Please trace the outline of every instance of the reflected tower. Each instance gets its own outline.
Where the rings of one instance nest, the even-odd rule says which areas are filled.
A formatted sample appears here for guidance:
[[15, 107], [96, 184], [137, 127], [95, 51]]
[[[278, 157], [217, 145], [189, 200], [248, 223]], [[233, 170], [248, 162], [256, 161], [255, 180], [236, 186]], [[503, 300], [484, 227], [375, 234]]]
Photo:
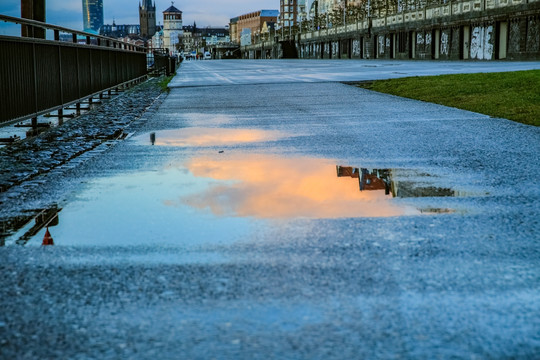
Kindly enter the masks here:
[[83, 12], [83, 28], [85, 32], [99, 33], [100, 28], [104, 25], [103, 5], [103, 0], [82, 0]]

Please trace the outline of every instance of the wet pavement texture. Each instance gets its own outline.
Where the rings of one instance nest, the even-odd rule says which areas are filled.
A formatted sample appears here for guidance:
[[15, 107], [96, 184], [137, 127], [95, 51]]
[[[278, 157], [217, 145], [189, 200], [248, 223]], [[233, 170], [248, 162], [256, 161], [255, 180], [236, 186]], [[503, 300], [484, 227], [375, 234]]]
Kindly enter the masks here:
[[242, 62], [218, 61], [194, 61], [188, 62], [191, 71], [181, 73], [170, 86], [217, 86], [226, 85], [311, 82], [315, 83], [340, 81], [345, 82], [366, 81], [417, 76], [427, 76], [449, 74], [518, 71], [536, 69], [540, 69], [540, 62], [517, 62], [499, 61], [481, 62], [431, 61], [385, 60], [355, 60], [347, 61], [325, 60], [242, 60]]
[[[69, 161], [78, 158], [108, 141], [122, 139], [128, 134], [124, 131], [130, 123], [142, 115], [146, 110], [160, 95], [161, 89], [157, 83], [158, 79], [154, 78], [142, 85], [129, 90], [112, 100], [103, 99], [100, 104], [92, 105], [91, 111], [85, 113], [71, 120], [66, 120], [62, 126], [56, 126], [36, 137], [30, 137], [4, 147], [0, 147], [0, 192], [4, 192], [15, 185], [19, 185], [38, 176], [67, 165]], [[4, 205], [4, 199], [0, 199], [0, 205]]]
[[[257, 79], [257, 84], [206, 86], [185, 83], [202, 69], [242, 68], [244, 61], [183, 63], [169, 94], [151, 105], [145, 114], [130, 122], [125, 140], [103, 143], [95, 147], [96, 154], [61, 171], [50, 171], [0, 193], [4, 248], [0, 248], [0, 308], [0, 358], [117, 358], [256, 359], [535, 358], [540, 352], [540, 184], [540, 129], [488, 116], [382, 94], [334, 82], [315, 83], [296, 81], [280, 83], [271, 75]], [[308, 67], [312, 62], [275, 62], [271, 66]], [[47, 223], [55, 246], [41, 246], [46, 229]]]

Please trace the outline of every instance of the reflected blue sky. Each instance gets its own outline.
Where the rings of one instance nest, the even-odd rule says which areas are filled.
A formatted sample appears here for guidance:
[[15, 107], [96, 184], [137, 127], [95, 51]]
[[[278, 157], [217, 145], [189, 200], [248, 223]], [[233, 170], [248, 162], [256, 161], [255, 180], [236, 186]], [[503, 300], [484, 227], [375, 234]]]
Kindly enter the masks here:
[[[257, 221], [253, 219], [236, 217], [228, 218], [220, 218], [206, 212], [197, 210], [187, 206], [171, 206], [165, 203], [169, 198], [186, 196], [194, 191], [201, 191], [209, 185], [210, 180], [200, 179], [195, 183], [189, 173], [182, 169], [173, 168], [162, 171], [131, 174], [99, 179], [88, 184], [87, 188], [78, 197], [63, 208], [58, 226], [49, 229], [57, 246], [175, 246], [190, 247], [208, 244], [230, 243], [243, 237], [253, 230]], [[45, 230], [42, 230], [29, 245], [40, 245]]]

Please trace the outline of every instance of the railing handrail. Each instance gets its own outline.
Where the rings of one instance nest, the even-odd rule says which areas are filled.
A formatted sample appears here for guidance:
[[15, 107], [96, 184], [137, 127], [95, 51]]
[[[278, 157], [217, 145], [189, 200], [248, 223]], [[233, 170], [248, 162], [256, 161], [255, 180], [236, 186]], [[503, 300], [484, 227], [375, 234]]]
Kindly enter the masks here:
[[[64, 27], [29, 19], [21, 18], [0, 14], [0, 21], [8, 22], [23, 25], [27, 25], [42, 28], [46, 30], [51, 30], [65, 33], [69, 33], [73, 35], [79, 35], [88, 38], [94, 38], [104, 40], [104, 44], [119, 44], [135, 48], [135, 51], [142, 52], [146, 52], [146, 47], [136, 45], [116, 39], [78, 30], [71, 29]], [[99, 46], [109, 47], [111, 46], [101, 44]]]

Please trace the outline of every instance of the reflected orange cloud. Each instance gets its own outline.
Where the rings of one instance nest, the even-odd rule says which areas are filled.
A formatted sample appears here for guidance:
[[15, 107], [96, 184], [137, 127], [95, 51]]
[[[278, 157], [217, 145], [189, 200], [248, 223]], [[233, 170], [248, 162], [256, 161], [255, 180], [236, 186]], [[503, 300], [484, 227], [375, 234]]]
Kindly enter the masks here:
[[266, 155], [243, 154], [236, 156], [223, 156], [216, 158], [206, 157], [194, 158], [185, 165], [194, 176], [214, 179], [223, 182], [210, 187], [205, 191], [181, 199], [182, 203], [200, 209], [210, 209], [215, 215], [266, 218], [332, 218], [355, 217], [382, 217], [406, 215], [420, 213], [415, 208], [399, 206], [383, 191], [360, 191], [358, 179], [347, 177], [336, 177], [336, 162], [332, 160], [304, 157], [288, 158]]
[[[174, 130], [155, 131], [155, 141], [154, 145], [159, 146], [176, 146], [180, 147], [197, 146], [217, 146], [266, 141], [279, 139], [284, 136], [278, 131], [245, 129], [211, 128], [193, 127]], [[149, 137], [145, 135], [138, 138], [146, 142], [148, 141]]]

